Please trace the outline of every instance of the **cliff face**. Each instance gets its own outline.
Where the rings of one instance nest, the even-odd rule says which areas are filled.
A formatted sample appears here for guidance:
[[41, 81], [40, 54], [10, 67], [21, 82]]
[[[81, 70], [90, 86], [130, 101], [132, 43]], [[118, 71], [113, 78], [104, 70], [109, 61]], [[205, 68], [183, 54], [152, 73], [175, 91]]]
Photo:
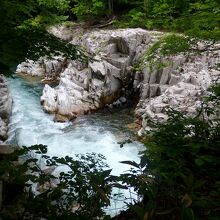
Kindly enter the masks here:
[[0, 76], [0, 144], [7, 139], [7, 135], [8, 125], [10, 117], [12, 104], [12, 99], [9, 93], [9, 91], [6, 82], [5, 78], [2, 76]]
[[[196, 114], [196, 108], [201, 105], [201, 97], [207, 93], [207, 90], [211, 85], [219, 80], [220, 72], [218, 68], [220, 53], [218, 44], [212, 45], [213, 50], [206, 49], [205, 45], [201, 43], [200, 48], [200, 53], [184, 53], [173, 56], [165, 57], [160, 57], [165, 60], [170, 64], [160, 68], [150, 68], [146, 66], [136, 71], [134, 66], [141, 61], [141, 58], [151, 45], [164, 35], [160, 32], [152, 32], [140, 29], [96, 30], [84, 31], [83, 29], [69, 30], [62, 27], [55, 27], [50, 30], [55, 35], [67, 39], [72, 43], [81, 46], [84, 50], [93, 55], [93, 59], [85, 63], [79, 60], [74, 61], [61, 58], [51, 61], [40, 59], [42, 61], [23, 63], [18, 67], [17, 72], [25, 72], [32, 75], [40, 74], [47, 79], [51, 77], [51, 71], [59, 80], [59, 84], [55, 89], [46, 84], [41, 98], [43, 109], [48, 112], [66, 116], [70, 119], [86, 113], [94, 111], [121, 98], [133, 92], [138, 92], [140, 97], [135, 111], [136, 116], [141, 123], [140, 135], [149, 129], [148, 124], [148, 119], [158, 122], [166, 120], [167, 116], [165, 111], [168, 106], [188, 114]], [[45, 68], [49, 63], [55, 63], [52, 68]]]
[[94, 55], [93, 60], [88, 61], [88, 63], [82, 63], [79, 61], [70, 61], [66, 69], [61, 73], [59, 85], [54, 89], [47, 85], [45, 87], [41, 100], [44, 109], [48, 112], [66, 115], [71, 118], [81, 114], [91, 112], [115, 101], [122, 95], [123, 91], [127, 90], [129, 86], [132, 86], [133, 76], [132, 66], [138, 58], [141, 53], [148, 45], [151, 40], [151, 38], [147, 31], [139, 29], [128, 29], [126, 30], [119, 30], [113, 31], [109, 30], [101, 31], [94, 31], [86, 33], [79, 39], [75, 38], [72, 42], [84, 47], [87, 52]]
[[164, 122], [167, 118], [166, 108], [170, 107], [171, 108], [192, 116], [197, 114], [198, 107], [199, 109], [202, 103], [201, 98], [208, 95], [208, 88], [217, 83], [220, 83], [220, 71], [219, 67], [220, 59], [220, 45], [217, 44], [213, 46], [214, 50], [208, 50], [201, 48], [199, 53], [190, 52], [185, 54], [183, 53], [175, 56], [165, 57], [166, 61], [169, 61], [169, 65], [163, 68], [150, 70], [149, 68], [145, 68], [141, 73], [143, 79], [140, 83], [141, 90], [140, 95], [140, 99], [135, 111], [136, 117], [141, 118], [142, 124], [142, 129], [138, 132], [141, 134], [150, 129], [148, 122], [149, 119], [155, 122]]

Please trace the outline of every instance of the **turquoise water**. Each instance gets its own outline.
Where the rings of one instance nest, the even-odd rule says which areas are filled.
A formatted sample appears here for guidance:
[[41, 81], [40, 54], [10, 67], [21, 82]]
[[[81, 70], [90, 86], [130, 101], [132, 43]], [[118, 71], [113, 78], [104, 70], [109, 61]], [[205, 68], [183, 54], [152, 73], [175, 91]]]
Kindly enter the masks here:
[[[91, 115], [81, 117], [72, 122], [64, 123], [53, 122], [53, 116], [45, 113], [40, 106], [40, 96], [42, 92], [43, 85], [39, 83], [28, 82], [21, 78], [16, 77], [8, 79], [10, 89], [13, 99], [13, 107], [11, 121], [9, 127], [9, 137], [8, 142], [11, 143], [28, 146], [35, 144], [43, 144], [48, 146], [48, 155], [53, 156], [59, 156], [59, 157], [68, 155], [73, 157], [77, 154], [84, 153], [91, 153], [93, 152], [103, 154], [106, 158], [107, 164], [113, 169], [112, 173], [117, 175], [130, 168], [126, 165], [119, 163], [119, 161], [128, 160], [133, 160], [138, 161], [138, 151], [142, 149], [142, 145], [140, 143], [136, 142], [125, 144], [123, 148], [120, 148], [119, 140], [130, 138], [131, 134], [126, 127], [127, 123], [132, 122], [132, 118], [126, 109], [119, 109], [116, 111], [104, 111]], [[116, 208], [120, 208], [124, 204], [118, 203]]]

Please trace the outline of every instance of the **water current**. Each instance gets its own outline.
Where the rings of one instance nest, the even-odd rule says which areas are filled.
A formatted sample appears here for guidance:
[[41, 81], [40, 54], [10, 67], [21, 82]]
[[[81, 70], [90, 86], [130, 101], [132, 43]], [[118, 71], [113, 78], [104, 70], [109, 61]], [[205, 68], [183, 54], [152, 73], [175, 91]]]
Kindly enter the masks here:
[[[67, 155], [73, 157], [77, 154], [91, 153], [93, 152], [103, 154], [106, 158], [106, 162], [112, 169], [112, 174], [117, 175], [129, 169], [129, 166], [119, 163], [119, 161], [130, 160], [138, 161], [138, 152], [142, 149], [142, 145], [136, 141], [125, 144], [121, 149], [119, 142], [120, 141], [132, 138], [132, 133], [125, 127], [128, 123], [132, 122], [133, 118], [128, 109], [122, 108], [114, 110], [109, 110], [101, 111], [91, 115], [82, 116], [71, 122], [61, 123], [53, 121], [53, 115], [50, 115], [44, 112], [40, 104], [40, 97], [43, 88], [43, 84], [31, 81], [28, 81], [19, 77], [15, 77], [7, 79], [13, 99], [13, 105], [11, 121], [9, 127], [9, 136], [8, 143], [16, 144], [20, 146], [28, 146], [36, 144], [43, 144], [48, 146], [48, 155], [62, 157]], [[123, 204], [121, 203], [117, 205], [116, 209], [120, 209]]]

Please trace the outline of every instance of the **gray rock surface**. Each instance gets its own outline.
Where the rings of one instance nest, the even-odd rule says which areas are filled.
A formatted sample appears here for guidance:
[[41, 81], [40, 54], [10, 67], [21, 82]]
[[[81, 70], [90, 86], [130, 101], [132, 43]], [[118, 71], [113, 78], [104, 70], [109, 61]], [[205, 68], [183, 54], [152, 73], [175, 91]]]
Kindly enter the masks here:
[[61, 57], [55, 57], [52, 59], [48, 59], [44, 57], [43, 57], [36, 61], [31, 60], [27, 60], [18, 65], [16, 71], [17, 74], [22, 74], [30, 76], [35, 76], [43, 78], [43, 80], [55, 80], [59, 77], [60, 73], [64, 70], [67, 64], [67, 60], [65, 58]]
[[[8, 125], [10, 118], [12, 103], [12, 99], [9, 92], [6, 82], [5, 77], [1, 75], [0, 76], [0, 157], [1, 157], [6, 154], [12, 153], [13, 149], [9, 146], [4, 144], [4, 142], [7, 138]], [[3, 196], [3, 187], [4, 185], [2, 179], [0, 182], [0, 210], [2, 206]]]
[[141, 74], [143, 79], [139, 84], [141, 88], [140, 99], [135, 111], [136, 117], [142, 119], [142, 127], [137, 134], [141, 135], [151, 129], [148, 125], [148, 121], [161, 122], [167, 120], [166, 108], [171, 108], [192, 116], [196, 115], [198, 108], [201, 107], [202, 100], [201, 99], [203, 96], [208, 95], [207, 89], [217, 82], [220, 83], [220, 71], [217, 66], [220, 60], [220, 50], [217, 50], [218, 46], [216, 44], [216, 50], [212, 51], [206, 51], [199, 54], [191, 53], [168, 57], [172, 63], [167, 67], [165, 67], [161, 70], [155, 70], [151, 71], [144, 69]]
[[[79, 61], [70, 61], [67, 67], [60, 75], [60, 81], [58, 87], [52, 88], [48, 85], [45, 86], [41, 100], [44, 110], [50, 113], [55, 113], [68, 116], [68, 117], [73, 118], [80, 114], [83, 114], [94, 111], [117, 100], [122, 95], [122, 90], [132, 83], [134, 76], [132, 69], [132, 65], [136, 62], [137, 57], [141, 55], [146, 49], [151, 41], [151, 37], [147, 31], [142, 29], [121, 29], [117, 30], [96, 30], [85, 33], [80, 37], [76, 36], [72, 38], [72, 43], [77, 44], [82, 47], [88, 52], [94, 55], [94, 59], [89, 61], [87, 65], [82, 68], [83, 65], [79, 65]], [[61, 36], [58, 30], [53, 30], [57, 36]]]
[[0, 143], [1, 143], [7, 139], [7, 135], [8, 125], [10, 117], [12, 104], [12, 99], [9, 92], [6, 82], [5, 78], [1, 75], [0, 76]]
[[[78, 116], [77, 115], [91, 112], [103, 107], [107, 104], [120, 104], [120, 97], [133, 92], [139, 92], [140, 98], [135, 111], [135, 115], [138, 121], [142, 121], [142, 127], [137, 134], [141, 135], [150, 129], [148, 125], [148, 119], [152, 120], [156, 122], [162, 122], [167, 119], [166, 109], [170, 107], [190, 115], [196, 114], [196, 110], [201, 104], [201, 97], [207, 94], [207, 89], [220, 79], [220, 72], [218, 68], [220, 61], [220, 45], [216, 44], [212, 46], [212, 50], [204, 50], [205, 46], [205, 42], [199, 42], [198, 45], [202, 52], [200, 54], [190, 53], [160, 58], [169, 64], [159, 69], [155, 68], [150, 68], [147, 64], [141, 69], [135, 70], [133, 66], [137, 63], [150, 46], [165, 34], [159, 32], [147, 31], [139, 28], [135, 29], [99, 30], [84, 30], [81, 28], [71, 29], [61, 26], [51, 28], [51, 32], [55, 35], [79, 46], [92, 55], [94, 59], [82, 64], [81, 60], [70, 61], [63, 58], [59, 61], [43, 61], [43, 58], [35, 63], [32, 62], [27, 68], [27, 63], [18, 66], [18, 71], [33, 75], [44, 75], [44, 77], [53, 78], [49, 73], [54, 72], [56, 77], [59, 77], [59, 85], [53, 88], [46, 84], [41, 97], [41, 102], [44, 110], [59, 116], [59, 120], [63, 120], [61, 116], [65, 116], [70, 119]], [[50, 65], [51, 62], [57, 64]]]

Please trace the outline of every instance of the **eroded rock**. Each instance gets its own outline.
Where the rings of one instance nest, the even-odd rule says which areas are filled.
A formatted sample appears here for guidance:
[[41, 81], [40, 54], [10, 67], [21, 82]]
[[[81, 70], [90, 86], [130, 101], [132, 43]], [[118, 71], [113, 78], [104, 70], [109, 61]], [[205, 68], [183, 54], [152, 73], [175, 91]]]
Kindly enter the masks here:
[[[171, 63], [168, 67], [165, 67], [161, 70], [154, 69], [150, 72], [146, 67], [142, 72], [143, 76], [143, 82], [140, 83], [141, 85], [140, 101], [137, 106], [135, 113], [137, 117], [142, 119], [142, 127], [138, 133], [140, 136], [151, 129], [148, 124], [149, 120], [156, 122], [163, 122], [167, 120], [167, 114], [166, 112], [167, 108], [171, 108], [192, 116], [196, 114], [199, 107], [201, 107], [202, 97], [209, 94], [207, 93], [208, 88], [220, 80], [220, 71], [216, 67], [219, 61], [220, 51], [218, 51], [218, 56], [215, 55], [216, 51], [207, 55], [206, 51], [199, 55], [191, 53], [187, 54], [187, 60], [185, 55], [179, 55], [170, 57]], [[204, 62], [204, 60], [212, 60], [212, 62]]]
[[[56, 120], [61, 121], [71, 118], [75, 118], [78, 115], [94, 111], [108, 104], [117, 103], [120, 97], [133, 92], [139, 92], [140, 96], [135, 112], [137, 121], [141, 122], [142, 127], [138, 133], [140, 135], [149, 130], [148, 121], [161, 122], [167, 120], [166, 108], [170, 107], [190, 115], [196, 114], [196, 110], [201, 104], [201, 97], [207, 94], [207, 89], [215, 82], [219, 81], [220, 75], [219, 69], [217, 68], [220, 61], [220, 50], [205, 51], [202, 43], [198, 45], [202, 50], [201, 54], [189, 53], [166, 57], [160, 57], [161, 61], [165, 61], [166, 65], [159, 68], [150, 67], [147, 65], [141, 69], [135, 71], [134, 65], [154, 42], [158, 41], [163, 34], [162, 32], [153, 32], [144, 30], [139, 28], [135, 29], [101, 30], [84, 30], [80, 28], [69, 30], [61, 26], [57, 26], [49, 30], [55, 35], [81, 47], [93, 56], [94, 60], [89, 60], [87, 64], [79, 60], [72, 61], [64, 59], [55, 64], [50, 62], [42, 66], [42, 60], [37, 61], [37, 64], [32, 62], [30, 66], [26, 64], [18, 67], [18, 70], [33, 75], [42, 74], [46, 77], [51, 77], [51, 72], [56, 72], [55, 76], [59, 78], [59, 85], [53, 88], [46, 84], [41, 99], [44, 110], [50, 113], [54, 113], [59, 116]], [[214, 48], [220, 45], [216, 45], [211, 46]]]
[[6, 82], [5, 78], [4, 77], [0, 75], [0, 112], [0, 141], [5, 141], [7, 138], [8, 125], [11, 113], [12, 103], [12, 99], [9, 92]]
[[[87, 52], [95, 54], [94, 59], [88, 62], [88, 65], [83, 68], [79, 68], [79, 66], [83, 67], [83, 65], [79, 65], [79, 62], [70, 62], [66, 69], [60, 74], [60, 81], [58, 87], [52, 88], [48, 85], [45, 86], [41, 100], [44, 110], [50, 113], [54, 113], [64, 115], [73, 118], [80, 114], [84, 114], [98, 109], [117, 100], [122, 94], [123, 87], [126, 87], [132, 83], [134, 76], [131, 66], [134, 62], [134, 58], [141, 54], [148, 45], [151, 40], [151, 37], [148, 32], [142, 29], [122, 29], [120, 30], [110, 30], [92, 31], [85, 33], [79, 38], [77, 37], [72, 39], [72, 43], [87, 47], [85, 48]], [[139, 50], [141, 46], [143, 50]], [[58, 32], [55, 33], [59, 36]], [[139, 48], [137, 52], [136, 48]]]
[[17, 66], [16, 73], [18, 74], [22, 74], [30, 76], [35, 76], [40, 77], [44, 80], [54, 80], [58, 78], [60, 74], [65, 68], [68, 62], [67, 59], [66, 59], [62, 57], [55, 57], [52, 59], [48, 59], [45, 57], [43, 57], [36, 61], [30, 60], [23, 62]]

